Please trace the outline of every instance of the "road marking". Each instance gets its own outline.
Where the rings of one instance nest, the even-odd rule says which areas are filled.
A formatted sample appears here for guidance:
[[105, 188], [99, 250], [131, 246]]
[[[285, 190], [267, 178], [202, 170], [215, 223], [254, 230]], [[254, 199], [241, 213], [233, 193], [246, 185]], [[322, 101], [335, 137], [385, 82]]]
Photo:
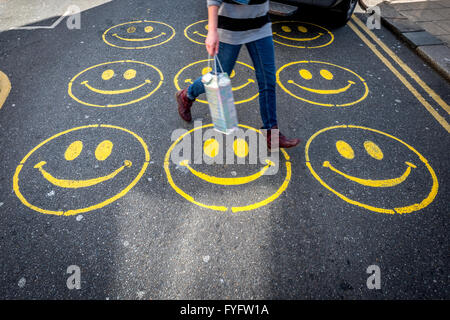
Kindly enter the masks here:
[[11, 84], [7, 75], [0, 71], [0, 109], [1, 109], [9, 94], [11, 89]]
[[450, 134], [450, 125], [423, 97], [411, 84], [382, 54], [375, 46], [375, 45], [366, 38], [357, 28], [353, 23], [349, 21], [348, 25], [357, 35], [375, 54], [394, 74], [406, 87], [422, 104], [426, 109], [444, 128]]
[[420, 78], [414, 71], [410, 69], [408, 65], [405, 63], [393, 52], [370, 30], [367, 27], [364, 23], [355, 16], [353, 16], [353, 20], [385, 51], [394, 61], [424, 89], [449, 115], [450, 113], [450, 106], [434, 91], [422, 80]]

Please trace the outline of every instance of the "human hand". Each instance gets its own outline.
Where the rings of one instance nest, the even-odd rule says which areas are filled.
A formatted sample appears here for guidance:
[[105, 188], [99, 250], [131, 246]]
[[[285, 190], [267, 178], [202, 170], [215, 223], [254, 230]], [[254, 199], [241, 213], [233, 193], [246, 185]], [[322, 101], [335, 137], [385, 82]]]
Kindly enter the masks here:
[[214, 56], [218, 53], [219, 49], [219, 39], [217, 31], [209, 30], [205, 42], [206, 48], [210, 56]]

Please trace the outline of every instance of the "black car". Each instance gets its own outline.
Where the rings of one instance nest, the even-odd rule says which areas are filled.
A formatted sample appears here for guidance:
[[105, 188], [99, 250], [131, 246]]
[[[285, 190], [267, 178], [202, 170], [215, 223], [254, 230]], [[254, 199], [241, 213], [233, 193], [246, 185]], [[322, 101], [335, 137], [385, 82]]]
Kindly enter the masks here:
[[333, 13], [333, 19], [337, 25], [345, 25], [352, 15], [355, 9], [358, 0], [275, 0], [276, 2], [285, 4], [294, 5], [308, 5], [317, 7], [321, 7], [325, 9], [330, 9]]

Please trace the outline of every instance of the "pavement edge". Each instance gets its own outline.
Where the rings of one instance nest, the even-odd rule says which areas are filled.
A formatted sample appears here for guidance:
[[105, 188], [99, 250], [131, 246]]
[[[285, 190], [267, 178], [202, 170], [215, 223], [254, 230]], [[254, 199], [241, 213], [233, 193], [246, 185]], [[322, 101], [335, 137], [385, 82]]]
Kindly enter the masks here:
[[381, 8], [381, 22], [384, 25], [405, 42], [425, 61], [429, 64], [448, 81], [450, 82], [450, 48], [442, 42], [442, 41], [423, 29], [420, 25], [412, 21], [407, 17], [398, 12], [393, 5], [386, 1], [384, 1], [377, 6]]

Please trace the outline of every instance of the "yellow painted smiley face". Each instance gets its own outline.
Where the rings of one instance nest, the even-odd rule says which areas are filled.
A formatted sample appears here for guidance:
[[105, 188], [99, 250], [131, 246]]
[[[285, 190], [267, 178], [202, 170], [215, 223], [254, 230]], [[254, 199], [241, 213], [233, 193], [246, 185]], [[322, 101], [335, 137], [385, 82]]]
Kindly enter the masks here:
[[82, 71], [72, 78], [68, 86], [68, 95], [81, 104], [96, 107], [116, 107], [129, 105], [143, 100], [148, 98], [159, 89], [163, 81], [163, 75], [157, 68], [152, 65], [143, 62], [126, 60], [121, 61], [105, 62], [88, 68]]
[[101, 208], [115, 201], [125, 195], [139, 180], [145, 172], [150, 160], [150, 155], [146, 144], [141, 137], [124, 128], [110, 125], [90, 125], [75, 128], [59, 133], [45, 140], [32, 149], [22, 160], [16, 169], [13, 180], [13, 188], [17, 196], [25, 206], [40, 213], [56, 215], [73, 215], [87, 212]]
[[205, 45], [205, 41], [207, 36], [208, 30], [208, 20], [201, 20], [192, 24], [185, 28], [184, 33], [184, 34], [191, 42], [202, 45]]
[[369, 90], [366, 81], [360, 76], [351, 70], [331, 63], [315, 61], [298, 61], [289, 63], [281, 67], [277, 72], [276, 76], [277, 82], [284, 91], [295, 98], [315, 105], [330, 107], [342, 107], [355, 105], [363, 100], [368, 96]]
[[175, 35], [175, 29], [171, 26], [163, 22], [155, 21], [139, 20], [141, 21], [135, 21], [119, 24], [112, 27], [105, 31], [102, 37], [104, 42], [109, 45], [117, 48], [126, 49], [145, 49], [161, 45], [171, 40]]
[[298, 48], [308, 48], [308, 49], [324, 47], [330, 44], [334, 41], [334, 36], [330, 31], [325, 28], [315, 24], [305, 22], [293, 21], [277, 21], [272, 23], [273, 37], [274, 42], [286, 46]]
[[399, 213], [409, 213], [423, 209], [433, 201], [438, 191], [438, 182], [435, 172], [426, 159], [415, 149], [403, 141], [391, 135], [378, 130], [365, 127], [349, 125], [342, 125], [323, 129], [314, 134], [308, 141], [305, 149], [306, 159], [306, 164], [313, 176], [327, 189], [346, 202], [375, 212], [392, 214]]
[[[229, 76], [232, 83], [232, 88], [235, 104], [239, 104], [251, 101], [255, 99], [259, 96], [258, 87], [257, 83], [255, 79], [254, 68], [248, 64], [238, 61], [237, 61], [234, 69]], [[174, 84], [177, 89], [180, 90], [190, 85], [200, 76], [213, 71], [211, 67], [208, 64], [208, 59], [189, 64], [180, 70], [176, 75], [174, 79]], [[196, 101], [206, 104], [208, 103], [206, 100], [196, 99]], [[213, 65], [213, 61], [209, 59], [210, 65]]]
[[[194, 204], [207, 209], [218, 211], [228, 211], [237, 212], [253, 210], [264, 206], [274, 201], [287, 189], [291, 176], [291, 163], [288, 155], [282, 148], [277, 157], [268, 156], [253, 162], [248, 159], [256, 159], [261, 154], [252, 153], [251, 143], [264, 138], [259, 130], [243, 125], [238, 125], [241, 129], [250, 131], [250, 135], [242, 137], [233, 137], [232, 152], [237, 161], [233, 164], [217, 163], [216, 159], [224, 159], [225, 141], [224, 135], [218, 134], [210, 137], [204, 136], [201, 145], [202, 158], [207, 162], [198, 163], [193, 155], [188, 156], [184, 152], [180, 152], [180, 146], [187, 144], [187, 148], [196, 149], [190, 144], [195, 140], [195, 136], [213, 128], [212, 124], [195, 128], [181, 135], [171, 146], [166, 154], [164, 166], [168, 181], [174, 190], [185, 199]], [[174, 164], [174, 154], [178, 156]], [[278, 170], [271, 172], [274, 168]], [[237, 164], [239, 160], [242, 164]]]

